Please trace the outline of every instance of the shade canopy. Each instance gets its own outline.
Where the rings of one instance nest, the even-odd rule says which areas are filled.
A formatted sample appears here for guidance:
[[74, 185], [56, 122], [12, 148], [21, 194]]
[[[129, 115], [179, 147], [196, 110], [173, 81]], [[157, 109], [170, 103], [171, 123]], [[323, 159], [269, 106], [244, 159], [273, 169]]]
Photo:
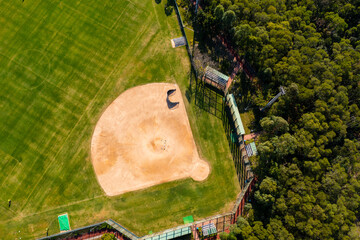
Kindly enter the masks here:
[[175, 38], [171, 40], [172, 47], [174, 48], [186, 45], [186, 41], [184, 37], [178, 37], [180, 38]]
[[225, 91], [229, 76], [226, 75], [208, 66], [205, 69], [204, 80], [211, 85], [215, 86], [215, 87], [224, 91]]
[[243, 125], [238, 108], [236, 103], [235, 98], [233, 94], [228, 94], [227, 96], [227, 100], [230, 110], [233, 119], [234, 125], [235, 123], [236, 132], [239, 137], [245, 134], [244, 126]]

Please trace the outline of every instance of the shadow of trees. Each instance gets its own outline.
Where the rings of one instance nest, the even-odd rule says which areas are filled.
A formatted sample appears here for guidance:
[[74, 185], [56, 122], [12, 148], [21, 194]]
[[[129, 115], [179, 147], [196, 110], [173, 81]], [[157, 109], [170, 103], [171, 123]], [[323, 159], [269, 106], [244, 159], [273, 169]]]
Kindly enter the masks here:
[[[165, 3], [164, 9], [166, 16], [170, 16], [174, 10], [174, 0], [167, 0], [166, 5]], [[158, 1], [160, 0], [156, 0]]]

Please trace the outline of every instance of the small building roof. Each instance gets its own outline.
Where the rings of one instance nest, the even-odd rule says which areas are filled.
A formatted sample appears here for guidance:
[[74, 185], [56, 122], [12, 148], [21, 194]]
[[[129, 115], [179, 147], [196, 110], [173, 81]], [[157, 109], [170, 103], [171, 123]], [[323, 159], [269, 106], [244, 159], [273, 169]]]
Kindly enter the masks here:
[[238, 108], [233, 94], [228, 94], [227, 97], [227, 101], [229, 104], [230, 109], [233, 119], [238, 136], [241, 136], [245, 134], [244, 126], [243, 125]]
[[255, 142], [251, 142], [250, 145], [253, 152], [253, 155], [257, 155], [257, 150]]
[[227, 81], [228, 83], [229, 76], [226, 75], [208, 66], [205, 69], [205, 78], [216, 84], [218, 88], [220, 88], [224, 90], [226, 87]]
[[178, 37], [180, 38], [175, 38], [171, 40], [172, 47], [174, 48], [186, 45], [186, 41], [184, 37]]
[[248, 156], [251, 157], [249, 156], [253, 156], [257, 155], [257, 150], [255, 142], [251, 142], [250, 144], [245, 145], [245, 148]]
[[214, 224], [215, 223], [210, 223], [208, 224], [203, 226], [202, 228], [203, 236], [205, 237], [209, 235], [217, 233], [217, 230]]

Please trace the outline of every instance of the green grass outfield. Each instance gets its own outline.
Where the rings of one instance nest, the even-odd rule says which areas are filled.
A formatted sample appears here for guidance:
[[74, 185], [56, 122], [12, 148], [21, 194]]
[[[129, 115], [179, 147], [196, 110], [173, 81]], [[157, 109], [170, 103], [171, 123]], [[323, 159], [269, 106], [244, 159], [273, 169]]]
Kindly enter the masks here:
[[[181, 223], [184, 216], [193, 215], [195, 220], [229, 210], [239, 190], [233, 164], [221, 121], [194, 106], [194, 101], [185, 101], [195, 140], [201, 155], [211, 163], [212, 171], [208, 179], [201, 183], [189, 179], [168, 183], [114, 197], [107, 197], [98, 184], [90, 160], [90, 142], [94, 127], [101, 114], [112, 101], [126, 89], [142, 84], [153, 82], [176, 82], [180, 85], [184, 98], [189, 79], [189, 63], [185, 48], [171, 49], [170, 38], [181, 36], [175, 13], [167, 17], [164, 12], [164, 2], [158, 5], [152, 0], [43, 0], [0, 0], [0, 239], [30, 239], [45, 236], [45, 230], [49, 227], [49, 234], [59, 233], [57, 215], [68, 212], [72, 229], [112, 218], [138, 235], [143, 235], [151, 230], [155, 232]], [[12, 205], [8, 209], [8, 199], [12, 199]]]

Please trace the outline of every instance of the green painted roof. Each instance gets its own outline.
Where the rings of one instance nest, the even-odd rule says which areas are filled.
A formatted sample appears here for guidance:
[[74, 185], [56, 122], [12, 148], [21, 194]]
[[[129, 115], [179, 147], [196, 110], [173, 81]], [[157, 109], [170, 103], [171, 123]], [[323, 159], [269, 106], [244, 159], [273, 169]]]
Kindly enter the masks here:
[[245, 134], [245, 131], [243, 125], [238, 108], [233, 94], [228, 94], [227, 97], [227, 101], [228, 101], [231, 112], [235, 125], [237, 132], [238, 135], [240, 136]]
[[183, 236], [189, 234], [191, 234], [191, 228], [189, 227], [186, 227], [172, 231], [164, 233], [160, 235], [155, 236], [148, 238], [144, 239], [147, 240], [167, 240], [172, 239]]
[[250, 144], [253, 154], [253, 155], [257, 155], [257, 150], [255, 142], [251, 142]]
[[189, 216], [183, 217], [184, 224], [191, 223], [195, 222], [194, 221], [193, 216], [191, 215]]
[[69, 231], [70, 229], [70, 225], [68, 217], [68, 216], [67, 212], [66, 214], [59, 215], [58, 218], [60, 229], [60, 231]]

